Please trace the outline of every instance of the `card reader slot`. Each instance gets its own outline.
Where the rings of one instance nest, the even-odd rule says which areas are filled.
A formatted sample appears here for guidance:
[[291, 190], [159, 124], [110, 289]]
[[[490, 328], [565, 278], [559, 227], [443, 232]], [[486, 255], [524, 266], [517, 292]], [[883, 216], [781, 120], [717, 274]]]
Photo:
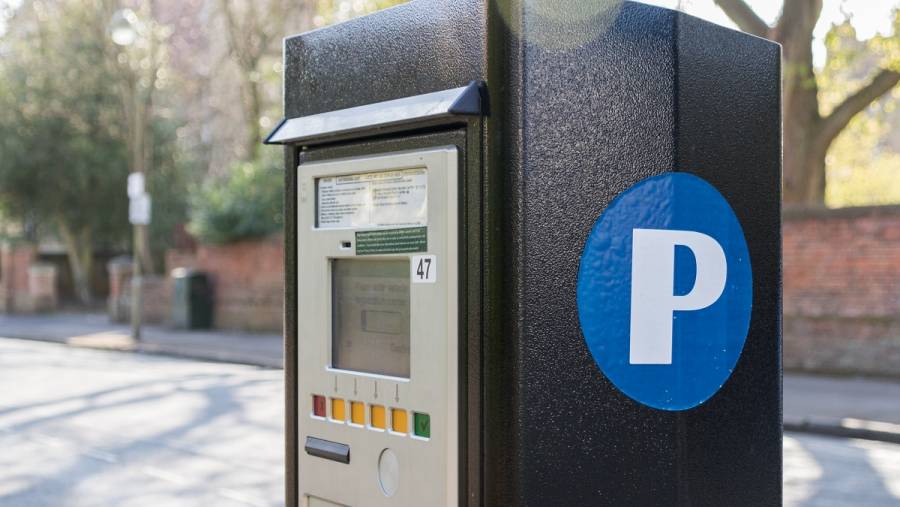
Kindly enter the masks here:
[[350, 460], [350, 449], [349, 445], [330, 441], [314, 437], [307, 436], [306, 440], [305, 449], [306, 453], [310, 455], [339, 462], [345, 464], [349, 464]]

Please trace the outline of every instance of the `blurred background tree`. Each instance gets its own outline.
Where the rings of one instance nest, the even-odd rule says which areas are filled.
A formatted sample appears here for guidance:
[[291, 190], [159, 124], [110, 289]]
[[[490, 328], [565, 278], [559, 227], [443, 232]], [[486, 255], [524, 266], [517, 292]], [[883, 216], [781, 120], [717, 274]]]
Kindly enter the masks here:
[[[57, 237], [65, 247], [76, 296], [83, 305], [92, 302], [91, 285], [97, 247], [126, 248], [130, 230], [127, 218], [126, 176], [136, 165], [148, 170], [148, 187], [159, 190], [150, 235], [161, 239], [171, 235], [172, 224], [186, 220], [184, 164], [180, 164], [174, 133], [177, 121], [152, 114], [153, 91], [166, 87], [164, 52], [152, 45], [164, 45], [164, 36], [150, 20], [142, 25], [156, 41], [145, 38], [127, 50], [112, 43], [107, 26], [120, 4], [107, 0], [60, 0], [23, 3], [14, 13], [0, 44], [3, 57], [0, 66], [0, 127], [0, 205], [7, 220], [36, 222], [41, 235]], [[166, 240], [160, 242], [156, 251], [166, 248]]]
[[190, 227], [203, 241], [224, 242], [270, 234], [279, 230], [282, 181], [279, 170], [281, 149], [262, 147], [261, 140], [281, 117], [282, 38], [397, 4], [397, 0], [0, 0], [0, 207], [3, 230], [36, 231], [37, 242], [60, 241], [65, 249], [77, 297], [83, 304], [92, 301], [90, 282], [98, 249], [129, 251], [131, 231], [127, 218], [126, 176], [133, 171], [143, 171], [153, 202], [153, 216], [144, 241], [151, 246], [141, 264], [148, 273], [160, 270], [165, 251], [172, 246], [173, 230], [193, 217]]
[[[896, 127], [900, 122], [900, 88], [895, 87], [893, 92], [872, 103], [866, 110], [852, 118], [846, 127], [835, 139], [829, 149], [826, 160], [826, 179], [825, 202], [832, 206], [844, 206], [890, 204], [900, 202], [900, 131]], [[838, 106], [849, 91], [863, 87], [873, 68], [877, 68], [885, 57], [900, 61], [900, 39], [880, 36], [868, 41], [861, 41], [850, 20], [832, 27], [826, 36], [827, 61], [817, 76], [821, 106], [826, 113]], [[900, 10], [894, 12], [894, 34], [900, 34]], [[873, 45], [877, 51], [870, 50]]]
[[118, 73], [106, 35], [107, 10], [100, 2], [85, 9], [84, 2], [60, 1], [52, 3], [35, 2], [22, 7], [16, 14], [3, 43], [3, 57], [0, 61], [0, 147], [0, 202], [7, 216], [23, 221], [37, 218], [44, 230], [51, 230], [58, 234], [66, 248], [78, 298], [85, 304], [91, 300], [90, 283], [95, 245], [127, 235], [127, 222], [120, 218], [126, 216], [127, 200], [122, 191], [128, 171], [128, 154], [118, 92], [111, 84], [117, 81]]
[[[165, 251], [173, 245], [172, 230], [186, 224], [204, 242], [226, 242], [278, 232], [281, 212], [274, 204], [281, 193], [280, 148], [261, 146], [262, 138], [281, 117], [282, 38], [403, 3], [391, 0], [0, 0], [0, 196], [1, 230], [26, 231], [39, 241], [58, 239], [64, 245], [80, 301], [90, 301], [90, 273], [95, 270], [93, 251], [109, 247], [118, 252], [130, 250], [125, 178], [134, 168], [144, 169], [155, 206], [148, 237], [152, 253], [142, 262], [149, 272], [161, 269]], [[854, 205], [900, 202], [900, 114], [896, 82], [900, 81], [900, 16], [895, 9], [893, 32], [860, 40], [851, 19], [833, 25], [824, 38], [813, 33], [824, 1], [834, 3], [840, 0], [788, 0], [777, 17], [769, 11], [765, 22], [752, 8], [774, 7], [755, 0], [695, 0], [718, 12], [716, 4], [745, 31], [777, 40], [784, 45], [785, 197], [788, 203]], [[117, 12], [131, 12], [136, 40], [121, 46], [112, 42], [111, 20]], [[824, 42], [828, 57], [815, 64], [812, 51]]]
[[279, 71], [281, 41], [286, 34], [288, 26], [298, 29], [310, 29], [315, 6], [313, 2], [299, 2], [284, 0], [249, 1], [245, 0], [218, 0], [218, 8], [224, 23], [228, 54], [238, 69], [241, 100], [243, 110], [245, 137], [243, 155], [244, 160], [256, 160], [261, 149], [262, 128], [271, 124], [262, 120], [266, 106], [262, 88], [265, 80], [272, 81], [272, 74], [269, 70]]
[[266, 151], [267, 155], [251, 161], [236, 163], [226, 175], [210, 178], [192, 192], [190, 233], [206, 244], [220, 244], [273, 234], [280, 231], [283, 224], [282, 202], [283, 174], [280, 170], [283, 160], [278, 152]]
[[[865, 44], [848, 47], [848, 24], [834, 27], [828, 37], [829, 65], [821, 72], [817, 72], [813, 60], [814, 30], [822, 12], [823, 0], [785, 0], [780, 15], [773, 25], [768, 24], [743, 0], [714, 0], [717, 4], [743, 31], [779, 42], [783, 46], [784, 182], [784, 199], [786, 203], [822, 205], [826, 194], [826, 157], [835, 141], [857, 115], [894, 89], [900, 79], [900, 48], [898, 42], [900, 24], [895, 22], [893, 35], [877, 36]], [[854, 61], [859, 61], [863, 57], [868, 59], [868, 74], [862, 79], [853, 79], [851, 83], [834, 77]]]
[[239, 77], [243, 124], [243, 148], [239, 154], [240, 160], [249, 161], [256, 160], [263, 148], [261, 143], [269, 128], [273, 127], [280, 112], [282, 61], [282, 42], [284, 37], [349, 19], [401, 3], [406, 0], [308, 0], [304, 1], [288, 0], [217, 0], [216, 10], [224, 29], [226, 51]]

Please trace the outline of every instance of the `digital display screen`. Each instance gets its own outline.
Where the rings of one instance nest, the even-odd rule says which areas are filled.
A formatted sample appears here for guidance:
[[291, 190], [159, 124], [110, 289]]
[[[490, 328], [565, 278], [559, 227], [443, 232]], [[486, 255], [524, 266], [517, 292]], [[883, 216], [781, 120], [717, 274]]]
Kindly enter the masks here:
[[339, 369], [409, 378], [410, 368], [410, 269], [408, 260], [377, 260], [333, 259], [332, 264], [332, 367]]

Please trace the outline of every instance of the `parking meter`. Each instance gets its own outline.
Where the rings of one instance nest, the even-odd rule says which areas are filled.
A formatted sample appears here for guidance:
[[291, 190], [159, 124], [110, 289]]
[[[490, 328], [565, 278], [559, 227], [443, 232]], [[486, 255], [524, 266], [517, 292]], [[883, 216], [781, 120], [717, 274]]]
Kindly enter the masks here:
[[725, 505], [780, 505], [781, 497], [780, 51], [778, 45], [669, 10], [631, 2], [416, 0], [374, 14], [285, 39], [285, 117], [266, 142], [285, 146], [286, 357], [286, 491], [288, 506]]

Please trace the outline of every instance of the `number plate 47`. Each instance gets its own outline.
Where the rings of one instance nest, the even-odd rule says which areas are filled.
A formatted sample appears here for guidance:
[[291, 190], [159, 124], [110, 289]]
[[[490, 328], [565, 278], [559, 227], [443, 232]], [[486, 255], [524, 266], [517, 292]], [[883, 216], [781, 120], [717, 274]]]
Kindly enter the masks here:
[[435, 283], [437, 278], [437, 264], [435, 255], [419, 255], [411, 257], [411, 278], [413, 283]]

